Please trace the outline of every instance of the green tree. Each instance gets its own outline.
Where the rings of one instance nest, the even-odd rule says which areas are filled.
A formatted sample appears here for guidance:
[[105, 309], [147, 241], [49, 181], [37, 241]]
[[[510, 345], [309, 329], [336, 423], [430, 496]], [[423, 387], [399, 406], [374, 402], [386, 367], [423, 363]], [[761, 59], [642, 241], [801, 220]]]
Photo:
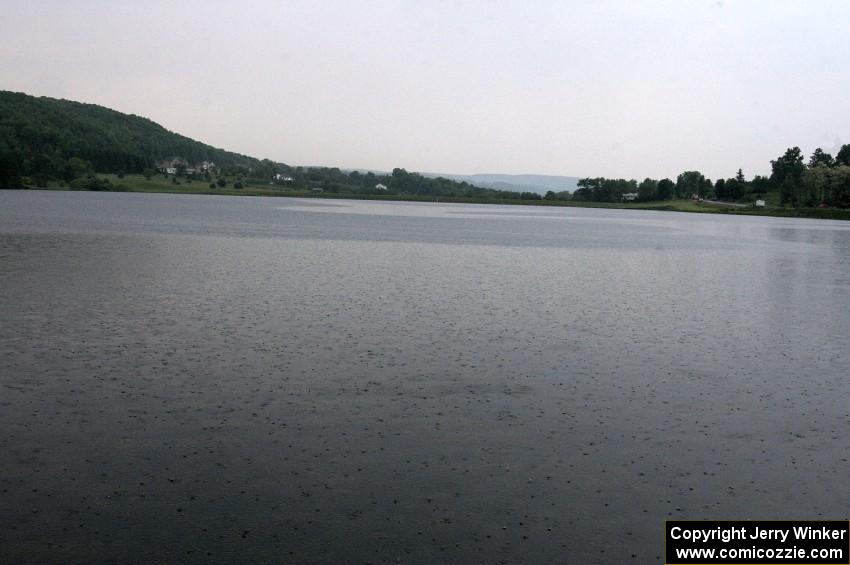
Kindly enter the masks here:
[[268, 159], [262, 159], [253, 169], [253, 176], [265, 182], [269, 181], [273, 178], [277, 171], [277, 164]]
[[602, 177], [595, 178], [584, 178], [579, 180], [577, 184], [577, 189], [573, 194], [573, 199], [583, 201], [608, 202], [620, 202], [624, 193], [637, 192], [637, 184], [635, 180], [615, 179], [609, 179]]
[[695, 194], [701, 197], [706, 197], [711, 191], [711, 184], [710, 180], [706, 179], [702, 173], [698, 171], [686, 171], [678, 175], [675, 187], [675, 193], [678, 198], [688, 198]]
[[807, 206], [814, 206], [826, 201], [830, 192], [832, 178], [831, 177], [831, 168], [822, 162], [820, 162], [804, 171], [802, 178], [802, 185], [801, 200]]
[[737, 201], [745, 196], [747, 191], [747, 183], [740, 180], [738, 176], [735, 177], [737, 178], [727, 179], [725, 183], [725, 197], [729, 200]]
[[772, 173], [770, 179], [772, 184], [780, 189], [780, 200], [782, 204], [789, 204], [796, 206], [799, 200], [799, 193], [802, 182], [801, 177], [806, 167], [803, 161], [803, 156], [799, 147], [788, 148], [783, 156], [771, 161]]
[[638, 196], [638, 200], [645, 202], [655, 200], [657, 197], [657, 193], [658, 181], [646, 177], [638, 186], [637, 192]]
[[[394, 191], [401, 193], [405, 193], [409, 192], [411, 188], [410, 175], [404, 168], [393, 168], [390, 184]], [[365, 187], [373, 189], [374, 185], [370, 186]]]
[[19, 156], [10, 151], [8, 152], [0, 152], [0, 188], [19, 188], [23, 185], [19, 169], [20, 160]]
[[850, 144], [844, 144], [840, 149], [836, 155], [835, 160], [835, 165], [843, 165], [850, 166]]
[[760, 175], [756, 175], [750, 183], [751, 189], [752, 194], [764, 194], [768, 192], [770, 187], [770, 181], [767, 177]]
[[802, 175], [803, 189], [801, 193], [801, 200], [804, 205], [815, 206], [823, 203], [831, 206], [844, 207], [850, 206], [850, 166], [840, 165], [829, 167], [821, 164], [806, 171]]
[[827, 202], [835, 206], [845, 207], [850, 207], [850, 166], [846, 165], [841, 165], [831, 168], [830, 191], [827, 197]]
[[582, 201], [593, 201], [595, 192], [602, 179], [598, 178], [582, 178], [577, 183], [577, 188], [573, 193], [573, 200]]
[[831, 154], [824, 152], [821, 148], [817, 148], [813, 153], [809, 161], [808, 166], [811, 168], [821, 165], [828, 167], [833, 166], [834, 160]]
[[659, 181], [656, 190], [656, 198], [659, 200], [668, 200], [673, 197], [675, 188], [675, 184], [670, 178], [666, 178]]
[[95, 173], [91, 162], [77, 157], [72, 157], [65, 162], [63, 177], [65, 181], [69, 182], [75, 179], [91, 176]]

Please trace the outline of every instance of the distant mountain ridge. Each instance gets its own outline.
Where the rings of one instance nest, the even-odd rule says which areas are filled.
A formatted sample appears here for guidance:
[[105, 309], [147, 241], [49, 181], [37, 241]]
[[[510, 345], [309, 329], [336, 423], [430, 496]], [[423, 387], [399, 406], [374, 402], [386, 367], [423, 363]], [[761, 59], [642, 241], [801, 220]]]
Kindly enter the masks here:
[[565, 191], [574, 191], [577, 187], [577, 183], [580, 177], [536, 174], [504, 174], [492, 173], [470, 174], [466, 175], [446, 173], [424, 173], [425, 176], [434, 177], [440, 176], [454, 180], [467, 182], [474, 185], [487, 188], [544, 194], [548, 191], [558, 192]]
[[[461, 182], [466, 182], [478, 187], [519, 192], [531, 192], [543, 195], [549, 191], [557, 192], [568, 191], [573, 192], [577, 188], [577, 184], [581, 177], [537, 174], [512, 174], [490, 173], [464, 174], [426, 172], [421, 174], [426, 177], [433, 178], [444, 178]], [[390, 174], [389, 172], [373, 169], [344, 169], [348, 171], [356, 171], [361, 173]]]

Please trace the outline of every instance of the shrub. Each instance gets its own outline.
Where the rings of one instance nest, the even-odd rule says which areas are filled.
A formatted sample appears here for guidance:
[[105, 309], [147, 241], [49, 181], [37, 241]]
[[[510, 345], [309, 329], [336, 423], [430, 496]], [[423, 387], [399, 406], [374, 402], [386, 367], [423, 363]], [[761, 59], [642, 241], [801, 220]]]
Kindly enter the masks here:
[[[101, 191], [114, 190], [114, 188], [111, 184], [108, 179], [102, 179], [93, 176], [89, 177], [85, 177], [72, 180], [69, 184], [70, 190], [78, 190]], [[126, 189], [125, 185], [120, 185], [125, 191]]]

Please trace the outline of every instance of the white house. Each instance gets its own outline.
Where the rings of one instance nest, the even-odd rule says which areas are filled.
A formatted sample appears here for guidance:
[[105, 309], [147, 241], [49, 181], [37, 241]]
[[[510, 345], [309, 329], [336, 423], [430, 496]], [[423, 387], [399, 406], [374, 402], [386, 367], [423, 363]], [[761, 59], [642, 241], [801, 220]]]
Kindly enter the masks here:
[[760, 199], [758, 200], [756, 200], [754, 205], [757, 207], [764, 207], [765, 205], [765, 201]]
[[378, 190], [385, 191], [389, 188], [387, 186], [381, 183], [379, 183], [375, 185], [375, 189]]
[[177, 174], [178, 168], [183, 167], [185, 174], [192, 175], [202, 171], [206, 172], [215, 168], [215, 163], [208, 161], [204, 161], [193, 166], [186, 160], [180, 157], [173, 157], [161, 161], [157, 163], [157, 169], [164, 173], [172, 175]]
[[625, 201], [635, 201], [638, 195], [637, 193], [624, 193], [622, 196], [622, 200]]
[[168, 158], [157, 163], [157, 168], [162, 172], [169, 174], [176, 174], [177, 168], [182, 166], [183, 167], [188, 167], [188, 162], [183, 159], [179, 157]]

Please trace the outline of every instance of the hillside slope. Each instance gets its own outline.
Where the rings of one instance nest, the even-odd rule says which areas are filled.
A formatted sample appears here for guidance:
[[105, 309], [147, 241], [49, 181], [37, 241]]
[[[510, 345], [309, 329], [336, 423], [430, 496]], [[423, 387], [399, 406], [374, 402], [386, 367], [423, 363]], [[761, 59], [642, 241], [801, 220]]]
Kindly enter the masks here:
[[69, 159], [77, 158], [89, 161], [95, 170], [103, 172], [140, 172], [146, 168], [153, 167], [158, 160], [173, 156], [181, 156], [190, 162], [211, 161], [222, 167], [236, 166], [249, 167], [259, 163], [257, 159], [213, 147], [172, 132], [146, 118], [121, 113], [101, 106], [5, 91], [0, 91], [0, 181], [16, 175], [61, 177]]

